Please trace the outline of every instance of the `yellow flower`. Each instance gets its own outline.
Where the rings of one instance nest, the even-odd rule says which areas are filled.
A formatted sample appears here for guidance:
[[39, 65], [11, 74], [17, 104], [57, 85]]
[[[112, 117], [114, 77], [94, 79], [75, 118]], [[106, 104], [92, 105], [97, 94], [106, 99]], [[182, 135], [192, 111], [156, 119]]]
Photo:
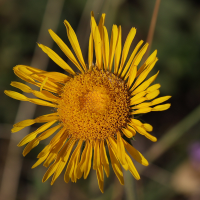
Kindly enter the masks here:
[[[43, 166], [47, 167], [51, 164], [43, 178], [43, 182], [53, 175], [51, 185], [56, 180], [66, 165], [64, 178], [65, 182], [75, 182], [83, 176], [85, 180], [90, 172], [91, 164], [96, 172], [100, 190], [103, 192], [104, 178], [104, 171], [108, 178], [110, 172], [109, 163], [110, 162], [115, 173], [121, 184], [124, 184], [123, 174], [121, 166], [126, 170], [129, 170], [136, 179], [141, 179], [129, 155], [142, 165], [147, 166], [148, 162], [139, 151], [127, 142], [128, 138], [132, 138], [137, 132], [154, 142], [158, 139], [148, 133], [152, 131], [152, 126], [135, 119], [135, 115], [155, 111], [162, 111], [169, 108], [171, 104], [160, 104], [170, 98], [170, 96], [156, 98], [159, 94], [160, 83], [150, 86], [157, 77], [158, 73], [145, 80], [157, 61], [156, 50], [151, 54], [138, 71], [137, 67], [146, 51], [149, 44], [145, 44], [139, 51], [143, 41], [139, 42], [133, 51], [129, 59], [127, 59], [130, 46], [136, 33], [136, 29], [132, 28], [127, 37], [123, 49], [121, 43], [121, 26], [113, 25], [110, 42], [109, 41], [107, 30], [104, 24], [105, 14], [102, 14], [98, 27], [92, 12], [91, 19], [91, 32], [89, 40], [88, 53], [88, 65], [85, 64], [79, 44], [75, 33], [68, 21], [64, 21], [67, 31], [67, 35], [76, 56], [71, 51], [65, 43], [51, 30], [48, 30], [52, 38], [60, 48], [79, 70], [81, 73], [75, 73], [69, 65], [52, 50], [46, 46], [39, 44], [39, 46], [53, 61], [67, 72], [67, 75], [57, 72], [48, 72], [28, 66], [19, 65], [14, 67], [15, 74], [23, 80], [39, 87], [39, 91], [33, 90], [28, 86], [19, 82], [12, 82], [11, 85], [25, 92], [34, 94], [37, 98], [29, 98], [24, 95], [14, 91], [5, 90], [5, 94], [15, 99], [23, 101], [28, 101], [36, 104], [55, 108], [55, 112], [32, 119], [28, 119], [15, 124], [11, 132], [16, 132], [35, 123], [45, 123], [41, 127], [26, 136], [17, 146], [27, 145], [23, 152], [24, 156], [42, 140], [54, 135], [50, 142], [38, 155], [38, 161], [34, 164], [32, 168], [37, 166], [44, 162]], [[95, 49], [96, 64], [93, 63], [93, 53]], [[110, 154], [107, 154], [106, 148]]]

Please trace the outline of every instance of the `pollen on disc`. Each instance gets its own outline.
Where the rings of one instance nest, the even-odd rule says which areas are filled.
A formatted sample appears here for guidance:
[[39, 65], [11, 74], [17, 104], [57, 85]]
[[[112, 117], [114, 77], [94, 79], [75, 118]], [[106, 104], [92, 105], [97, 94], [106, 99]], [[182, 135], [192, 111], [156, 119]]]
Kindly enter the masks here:
[[117, 77], [113, 74], [105, 71], [94, 68], [92, 71], [82, 74], [76, 76], [68, 81], [64, 87], [62, 93], [58, 108], [58, 112], [61, 120], [63, 124], [66, 128], [69, 134], [73, 137], [77, 139], [104, 139], [110, 136], [114, 136], [120, 128], [121, 129], [128, 122], [129, 118], [129, 96], [127, 88], [125, 82], [121, 79]]

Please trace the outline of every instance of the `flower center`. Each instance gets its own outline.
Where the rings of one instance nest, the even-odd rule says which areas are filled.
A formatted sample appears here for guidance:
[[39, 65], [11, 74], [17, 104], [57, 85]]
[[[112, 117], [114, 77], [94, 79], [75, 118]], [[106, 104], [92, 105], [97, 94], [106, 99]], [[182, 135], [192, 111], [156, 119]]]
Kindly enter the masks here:
[[63, 88], [63, 92], [61, 95], [61, 99], [59, 103], [58, 110], [59, 115], [62, 122], [71, 136], [77, 139], [104, 139], [110, 136], [114, 136], [118, 130], [125, 126], [128, 121], [129, 117], [129, 98], [128, 91], [126, 85], [124, 81], [113, 74], [105, 71], [94, 68], [92, 71], [82, 74], [76, 76], [68, 81]]

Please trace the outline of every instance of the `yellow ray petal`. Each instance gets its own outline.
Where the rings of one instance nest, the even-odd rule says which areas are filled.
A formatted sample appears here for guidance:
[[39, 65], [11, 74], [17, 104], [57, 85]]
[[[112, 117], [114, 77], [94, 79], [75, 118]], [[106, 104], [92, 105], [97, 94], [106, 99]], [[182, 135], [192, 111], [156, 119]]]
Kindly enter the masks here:
[[53, 145], [49, 144], [48, 145], [44, 147], [42, 151], [38, 154], [37, 158], [41, 158], [45, 156], [50, 153], [50, 152], [52, 148], [52, 146]]
[[124, 80], [126, 80], [128, 77], [129, 73], [127, 72], [129, 72], [129, 68], [138, 50], [142, 44], [143, 42], [143, 40], [141, 40], [136, 46], [133, 51], [125, 67], [125, 68], [122, 69], [121, 79], [122, 78], [125, 76]]
[[31, 141], [34, 139], [36, 138], [34, 137], [38, 136], [36, 135], [44, 131], [54, 124], [57, 120], [53, 120], [55, 121], [51, 121], [45, 124], [40, 127], [35, 131], [31, 133], [30, 133], [22, 139], [18, 145], [18, 146], [22, 146]]
[[127, 129], [130, 133], [131, 131], [133, 135], [132, 137], [136, 135], [136, 130], [128, 123], [127, 122], [128, 126], [126, 127], [126, 131]]
[[57, 72], [43, 72], [41, 73], [37, 73], [37, 75], [47, 77], [50, 79], [53, 79], [54, 82], [58, 82], [65, 83], [71, 78], [65, 74]]
[[24, 101], [28, 101], [28, 98], [24, 95], [14, 91], [6, 90], [3, 92], [8, 96], [17, 100]]
[[147, 138], [151, 140], [152, 142], [156, 142], [157, 140], [158, 139], [147, 132], [146, 131], [145, 129], [139, 126], [137, 126], [135, 125], [134, 127], [136, 131], [142, 135], [143, 135]]
[[133, 106], [141, 103], [147, 100], [147, 98], [145, 97], [140, 97], [142, 98], [138, 98], [138, 99], [134, 101], [131, 99], [130, 104], [130, 106]]
[[50, 164], [54, 161], [55, 161], [56, 157], [57, 157], [57, 153], [51, 152], [50, 153], [47, 158], [43, 164], [43, 166], [47, 168], [47, 166], [48, 168]]
[[[128, 170], [128, 165], [126, 161], [123, 162], [122, 158], [123, 160], [122, 156], [125, 156], [125, 149], [124, 149], [124, 153], [123, 155], [119, 155], [118, 152], [119, 152], [118, 149], [117, 141], [114, 140], [116, 139], [109, 137], [108, 139], [110, 143], [112, 149], [117, 158], [118, 159], [125, 170]], [[122, 150], [124, 147], [121, 145], [124, 145], [123, 144], [122, 140], [120, 145], [122, 146], [121, 148]]]
[[43, 161], [44, 163], [44, 161], [48, 156], [50, 154], [47, 153], [46, 155], [38, 159], [32, 167], [31, 166], [32, 169], [36, 167], [42, 163]]
[[104, 145], [104, 141], [102, 140], [100, 144], [100, 151], [101, 159], [100, 159], [102, 164], [104, 165], [104, 169], [107, 177], [109, 177], [110, 171], [109, 166], [109, 162], [107, 157], [106, 150]]
[[153, 128], [150, 124], [144, 123], [143, 126], [146, 131], [151, 132], [153, 131]]
[[61, 157], [63, 161], [63, 162], [68, 161], [70, 154], [76, 142], [76, 140], [72, 139], [68, 141], [63, 148], [59, 154], [59, 157]]
[[133, 158], [138, 162], [145, 166], [148, 166], [149, 163], [148, 162], [141, 153], [137, 150], [131, 145], [128, 143], [123, 139], [123, 142], [126, 149]]
[[108, 70], [109, 55], [109, 42], [108, 33], [106, 28], [104, 25], [103, 30], [103, 41], [102, 39], [103, 43], [103, 53], [104, 65], [104, 69], [107, 70]]
[[64, 20], [64, 23], [66, 27], [67, 31], [68, 38], [76, 55], [84, 70], [86, 71], [86, 67], [83, 57], [79, 43], [76, 35], [74, 31], [71, 26], [67, 20]]
[[131, 108], [134, 109], [140, 109], [144, 108], [149, 107], [152, 105], [151, 102], [147, 102], [149, 103], [142, 103], [137, 105]]
[[[51, 145], [55, 145], [61, 138], [61, 137], [65, 134], [67, 138], [68, 133], [67, 135], [66, 130], [66, 128], [64, 127], [62, 127], [60, 131], [51, 139], [50, 143]], [[62, 138], [63, 140], [65, 137]]]
[[91, 167], [92, 152], [93, 148], [92, 147], [92, 143], [91, 141], [88, 145], [87, 152], [86, 153], [85, 166], [84, 175], [84, 179], [86, 179], [90, 171]]
[[135, 63], [131, 63], [134, 65], [131, 65], [129, 72], [129, 78], [127, 84], [129, 89], [130, 89], [135, 79], [137, 71], [137, 66], [133, 64]]
[[128, 55], [129, 50], [132, 42], [134, 38], [136, 33], [136, 29], [135, 28], [131, 28], [131, 29], [126, 39], [123, 49], [122, 53], [121, 62], [119, 70], [119, 73], [117, 74], [120, 74], [124, 65], [125, 62]]
[[125, 152], [126, 154], [123, 141], [119, 132], [117, 132], [117, 148], [118, 156], [120, 159], [122, 166], [126, 166], [125, 167], [127, 166], [126, 170], [128, 170], [128, 166], [126, 161], [125, 158]]
[[170, 103], [167, 104], [159, 105], [152, 108], [152, 111], [163, 111], [169, 109], [171, 105]]
[[19, 82], [13, 81], [12, 81], [10, 85], [19, 89], [23, 91], [23, 92], [30, 93], [32, 92], [32, 89], [28, 86], [25, 84]]
[[81, 67], [71, 51], [68, 47], [60, 38], [59, 36], [50, 29], [48, 30], [52, 38], [57, 44], [64, 53], [76, 66], [83, 74], [83, 71]]
[[150, 64], [140, 75], [137, 79], [132, 88], [130, 89], [131, 91], [143, 82], [149, 73], [155, 65], [158, 60], [159, 59], [156, 59], [151, 63]]
[[57, 105], [55, 104], [50, 103], [40, 99], [31, 98], [27, 98], [27, 102], [28, 101], [35, 104], [44, 106], [53, 107], [57, 107]]
[[48, 169], [43, 177], [42, 182], [45, 182], [56, 170], [60, 162], [60, 159], [59, 161], [55, 161]]
[[96, 171], [97, 178], [99, 187], [102, 193], [104, 193], [104, 188], [103, 190], [104, 184], [104, 179], [103, 181], [101, 177], [103, 176], [103, 166], [101, 165]]
[[94, 152], [93, 165], [93, 169], [96, 170], [100, 165], [100, 155], [99, 142], [97, 139], [95, 142], [94, 148]]
[[60, 124], [56, 126], [49, 129], [43, 133], [38, 137], [38, 140], [43, 140], [49, 137], [56, 131], [63, 126], [61, 125], [63, 124]]
[[133, 102], [138, 99], [145, 96], [146, 92], [147, 91], [143, 91], [137, 94], [132, 97], [131, 98], [132, 103]]
[[141, 121], [136, 119], [131, 119], [130, 123], [133, 125], [142, 126], [143, 125]]
[[134, 136], [133, 132], [127, 129], [122, 128], [122, 131], [126, 137], [131, 138]]
[[89, 141], [86, 141], [85, 144], [86, 144], [81, 156], [81, 159], [79, 164], [81, 171], [84, 171], [85, 170], [85, 166], [86, 162], [85, 164], [87, 150], [89, 146]]
[[172, 97], [170, 96], [163, 96], [165, 97], [160, 97], [156, 99], [155, 99], [152, 101], [152, 105], [154, 105], [162, 103], [165, 101], [166, 101]]
[[113, 151], [112, 148], [111, 148], [109, 143], [107, 139], [108, 148], [111, 161], [111, 164], [114, 171], [117, 177], [120, 182], [121, 185], [124, 185], [124, 181], [123, 174], [120, 163], [119, 162], [116, 157], [116, 156]]
[[78, 143], [77, 147], [76, 148], [72, 154], [68, 164], [67, 167], [64, 177], [65, 182], [68, 182], [69, 180], [69, 178], [71, 178], [74, 171], [75, 166], [75, 162], [76, 158], [79, 154], [82, 144], [83, 141], [81, 139]]
[[56, 170], [55, 169], [54, 175], [51, 182], [51, 185], [53, 185], [53, 184], [58, 177], [60, 175], [64, 168], [66, 164], [66, 162], [64, 162], [61, 160], [60, 160]]
[[100, 34], [102, 42], [103, 40], [103, 30], [105, 19], [106, 14], [104, 13], [103, 13], [100, 19], [98, 27]]
[[[18, 65], [13, 68], [15, 74], [20, 78], [25, 81], [35, 85], [38, 87], [42, 86], [41, 85], [41, 81], [42, 83], [45, 77], [46, 76], [39, 76], [35, 74], [39, 73], [43, 73], [47, 71], [39, 70], [35, 70], [37, 69], [29, 66], [19, 65]], [[44, 87], [44, 89], [45, 89], [52, 92], [56, 93], [61, 89], [61, 85], [57, 83], [53, 83], [52, 81], [48, 80]], [[38, 82], [34, 81], [37, 80]]]
[[44, 45], [40, 44], [37, 45], [52, 59], [58, 66], [59, 66], [69, 73], [73, 75], [75, 75], [75, 73], [67, 63], [59, 56], [52, 50], [48, 47]]
[[134, 176], [136, 180], [139, 180], [140, 178], [140, 176], [138, 172], [137, 171], [137, 170], [134, 165], [130, 157], [126, 154], [126, 158], [129, 168], [129, 170], [133, 176]]
[[147, 113], [152, 111], [152, 108], [150, 107], [145, 107], [147, 108], [142, 108], [135, 111], [132, 111], [131, 114], [142, 114]]
[[98, 27], [96, 26], [94, 34], [94, 40], [95, 48], [96, 62], [98, 69], [102, 69], [103, 65], [102, 67], [102, 44], [100, 35]]
[[39, 141], [37, 139], [37, 138], [33, 140], [28, 144], [26, 146], [24, 149], [22, 154], [24, 155], [22, 156], [25, 156], [35, 147], [39, 144]]
[[137, 76], [139, 76], [146, 68], [149, 64], [155, 60], [157, 54], [157, 50], [155, 50], [147, 59], [144, 64], [140, 67], [137, 73]]
[[17, 123], [12, 126], [16, 127], [25, 127], [30, 126], [35, 123], [35, 120], [33, 119], [26, 119], [28, 120], [24, 120]]
[[118, 74], [119, 65], [121, 54], [122, 43], [121, 38], [122, 37], [121, 34], [122, 36], [121, 30], [121, 26], [119, 26], [118, 31], [118, 37], [116, 46], [115, 55], [114, 70], [114, 74], [118, 75], [116, 74]]
[[51, 93], [47, 91], [45, 91], [45, 90], [40, 92], [38, 91], [33, 90], [32, 93], [37, 97], [44, 100], [50, 101], [54, 103], [57, 103], [59, 99], [59, 98], [55, 96]]
[[57, 120], [59, 119], [58, 113], [51, 113], [49, 114], [43, 115], [36, 118], [35, 121], [37, 123], [42, 123], [50, 121]]
[[153, 85], [148, 88], [147, 88], [146, 92], [149, 93], [153, 92], [153, 91], [157, 90], [162, 86], [159, 84], [155, 84]]
[[146, 90], [147, 87], [155, 80], [159, 73], [159, 70], [157, 73], [144, 82], [134, 90], [133, 91], [131, 94], [132, 95], [134, 95], [145, 90]]
[[90, 70], [93, 65], [93, 37], [91, 32], [89, 39], [88, 54], [88, 62], [89, 68]]
[[112, 30], [110, 42], [110, 46], [109, 57], [109, 70], [111, 73], [112, 68], [113, 60], [116, 47], [118, 34], [118, 29], [116, 25], [113, 25]]
[[156, 97], [160, 94], [160, 91], [159, 90], [155, 90], [152, 92], [147, 94], [146, 96], [147, 100], [150, 100], [155, 98]]

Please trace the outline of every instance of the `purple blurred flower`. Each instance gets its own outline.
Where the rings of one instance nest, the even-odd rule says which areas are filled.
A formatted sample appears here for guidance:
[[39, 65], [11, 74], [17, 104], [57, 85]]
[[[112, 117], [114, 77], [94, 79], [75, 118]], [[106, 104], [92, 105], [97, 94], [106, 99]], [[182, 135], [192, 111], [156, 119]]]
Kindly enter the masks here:
[[190, 160], [192, 164], [192, 165], [195, 169], [199, 169], [200, 167], [200, 142], [196, 142], [192, 144], [189, 148], [189, 152]]

